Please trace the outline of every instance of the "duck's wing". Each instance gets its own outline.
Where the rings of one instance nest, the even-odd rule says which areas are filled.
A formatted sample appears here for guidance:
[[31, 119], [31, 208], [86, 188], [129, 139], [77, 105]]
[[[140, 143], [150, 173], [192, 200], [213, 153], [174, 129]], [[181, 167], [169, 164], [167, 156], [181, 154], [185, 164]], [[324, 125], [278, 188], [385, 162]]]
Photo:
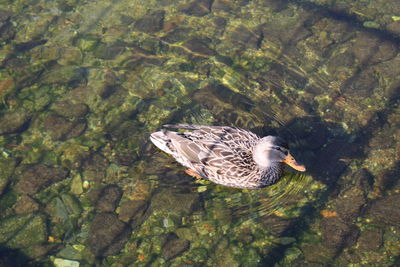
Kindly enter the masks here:
[[229, 176], [233, 178], [239, 176], [247, 175], [249, 171], [256, 166], [252, 158], [252, 148], [259, 138], [258, 136], [250, 132], [241, 129], [223, 126], [178, 125], [174, 125], [174, 128], [181, 128], [193, 130], [194, 131], [181, 133], [166, 131], [166, 134], [171, 141], [171, 144], [178, 154], [190, 163], [193, 169], [205, 177], [216, 176]]
[[174, 152], [184, 157], [184, 158], [190, 162], [201, 162], [202, 157], [204, 157], [204, 152], [205, 154], [207, 150], [203, 148], [203, 146], [189, 138], [185, 135], [186, 134], [169, 131], [164, 132], [171, 142], [171, 145], [175, 151]]
[[174, 129], [189, 129], [193, 130], [202, 128], [203, 127], [215, 127], [213, 126], [206, 126], [191, 124], [165, 124], [164, 127]]
[[189, 132], [185, 132], [186, 135], [196, 139], [203, 140], [213, 140], [218, 141], [222, 140], [226, 142], [230, 142], [231, 141], [239, 143], [242, 141], [246, 143], [260, 140], [260, 137], [253, 133], [249, 131], [239, 128], [235, 127], [223, 126], [212, 126], [189, 124], [167, 124], [163, 126], [167, 128], [178, 129], [183, 129], [192, 130]]

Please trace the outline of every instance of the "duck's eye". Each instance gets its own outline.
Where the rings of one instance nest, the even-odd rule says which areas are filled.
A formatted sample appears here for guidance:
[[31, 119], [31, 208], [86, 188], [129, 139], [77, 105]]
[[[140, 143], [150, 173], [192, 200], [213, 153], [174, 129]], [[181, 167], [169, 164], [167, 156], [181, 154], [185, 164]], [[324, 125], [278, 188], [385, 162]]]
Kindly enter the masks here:
[[286, 155], [288, 155], [288, 151], [286, 150], [284, 150], [280, 147], [274, 147], [275, 149], [285, 154]]

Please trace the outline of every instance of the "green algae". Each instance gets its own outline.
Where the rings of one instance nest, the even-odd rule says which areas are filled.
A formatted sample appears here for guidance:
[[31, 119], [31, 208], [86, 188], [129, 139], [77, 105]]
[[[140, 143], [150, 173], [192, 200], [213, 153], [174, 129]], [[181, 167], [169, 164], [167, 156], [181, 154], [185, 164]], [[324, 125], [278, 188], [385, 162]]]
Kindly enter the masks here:
[[0, 203], [0, 210], [3, 216], [5, 216], [5, 217], [13, 213], [11, 208], [17, 201], [18, 196], [17, 196], [15, 192], [11, 191], [9, 191], [1, 196]]
[[70, 192], [74, 194], [75, 195], [79, 195], [83, 193], [84, 191], [84, 187], [82, 179], [80, 174], [76, 174], [72, 179], [71, 183], [71, 187]]
[[10, 178], [14, 171], [16, 164], [15, 160], [11, 158], [8, 158], [8, 153], [7, 156], [4, 158], [0, 158], [0, 196], [2, 195], [9, 182]]
[[92, 51], [96, 48], [99, 43], [99, 37], [93, 36], [81, 36], [83, 37], [78, 37], [76, 43], [77, 47], [83, 51]]
[[2, 221], [1, 226], [1, 238], [0, 242], [3, 243], [12, 248], [17, 248], [28, 247], [34, 244], [43, 243], [46, 239], [46, 235], [47, 235], [43, 216], [39, 215], [35, 216], [29, 215], [15, 216], [9, 217]]
[[[23, 228], [6, 243], [8, 247], [15, 248], [28, 247], [37, 244], [43, 243], [47, 238], [47, 234], [45, 222], [43, 216], [38, 215], [33, 217], [29, 222], [24, 224]], [[20, 221], [18, 220], [17, 224]]]

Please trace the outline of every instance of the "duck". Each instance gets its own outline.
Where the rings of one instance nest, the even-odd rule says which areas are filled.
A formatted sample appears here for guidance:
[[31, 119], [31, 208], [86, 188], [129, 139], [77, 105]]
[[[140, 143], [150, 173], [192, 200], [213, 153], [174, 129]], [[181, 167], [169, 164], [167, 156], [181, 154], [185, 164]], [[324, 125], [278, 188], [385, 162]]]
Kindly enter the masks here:
[[302, 173], [306, 170], [305, 166], [298, 163], [290, 153], [287, 142], [282, 137], [269, 135], [264, 137], [261, 137], [250, 131], [235, 127], [225, 126], [214, 126], [187, 124], [165, 124], [163, 129], [150, 134], [150, 139], [153, 144], [161, 150], [170, 155], [178, 162], [182, 165], [187, 168], [186, 173], [199, 179], [203, 178], [220, 185], [237, 188], [248, 189], [252, 189], [261, 188], [272, 185], [279, 181], [283, 174], [285, 164]]

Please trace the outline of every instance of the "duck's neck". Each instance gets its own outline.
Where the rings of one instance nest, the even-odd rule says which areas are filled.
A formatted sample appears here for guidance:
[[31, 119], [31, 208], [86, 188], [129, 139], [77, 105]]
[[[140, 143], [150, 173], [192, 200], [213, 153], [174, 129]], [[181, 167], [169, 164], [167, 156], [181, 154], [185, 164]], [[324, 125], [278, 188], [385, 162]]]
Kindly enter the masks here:
[[281, 163], [277, 163], [269, 166], [265, 168], [263, 168], [261, 178], [262, 179], [265, 186], [271, 185], [277, 182], [281, 177], [283, 172], [284, 166], [285, 165]]

